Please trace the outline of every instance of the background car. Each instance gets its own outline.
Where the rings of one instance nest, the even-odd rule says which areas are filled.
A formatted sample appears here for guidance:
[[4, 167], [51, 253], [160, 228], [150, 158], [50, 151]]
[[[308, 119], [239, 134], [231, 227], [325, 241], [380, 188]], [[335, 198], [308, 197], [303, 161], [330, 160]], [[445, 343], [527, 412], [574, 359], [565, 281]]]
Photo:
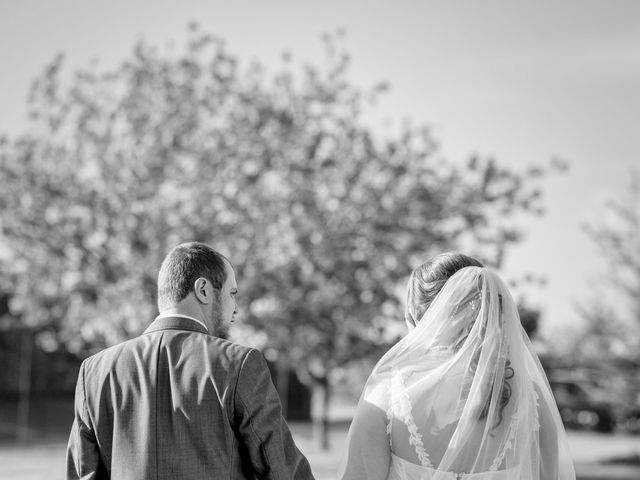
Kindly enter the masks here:
[[585, 429], [609, 433], [615, 430], [618, 417], [622, 415], [624, 407], [613, 400], [609, 394], [593, 382], [581, 379], [566, 379], [550, 378], [549, 382], [562, 418], [566, 428]]

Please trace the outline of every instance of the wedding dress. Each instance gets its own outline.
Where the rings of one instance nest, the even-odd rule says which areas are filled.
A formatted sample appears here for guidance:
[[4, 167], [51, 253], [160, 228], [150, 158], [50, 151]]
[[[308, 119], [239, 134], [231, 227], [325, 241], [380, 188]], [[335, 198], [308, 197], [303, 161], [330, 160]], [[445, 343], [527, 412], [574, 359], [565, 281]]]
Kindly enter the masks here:
[[415, 328], [385, 354], [375, 367], [366, 384], [350, 429], [343, 479], [374, 478], [393, 480], [535, 480], [548, 479], [575, 480], [574, 468], [569, 455], [566, 434], [544, 372], [528, 338], [521, 325], [516, 307], [505, 285], [497, 275], [485, 268], [467, 266], [449, 279]]

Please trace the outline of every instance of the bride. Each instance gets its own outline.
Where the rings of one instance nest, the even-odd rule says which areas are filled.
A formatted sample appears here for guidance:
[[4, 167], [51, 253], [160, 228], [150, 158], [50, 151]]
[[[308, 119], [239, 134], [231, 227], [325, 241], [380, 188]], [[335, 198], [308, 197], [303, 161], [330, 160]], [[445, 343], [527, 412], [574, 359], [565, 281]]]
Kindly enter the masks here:
[[570, 458], [564, 429], [544, 372], [520, 323], [518, 312], [506, 286], [495, 273], [485, 268], [476, 260], [458, 253], [445, 253], [415, 269], [409, 282], [406, 309], [409, 333], [383, 356], [368, 379], [349, 431], [348, 447], [342, 479], [464, 480], [502, 480], [575, 479], [574, 467]]

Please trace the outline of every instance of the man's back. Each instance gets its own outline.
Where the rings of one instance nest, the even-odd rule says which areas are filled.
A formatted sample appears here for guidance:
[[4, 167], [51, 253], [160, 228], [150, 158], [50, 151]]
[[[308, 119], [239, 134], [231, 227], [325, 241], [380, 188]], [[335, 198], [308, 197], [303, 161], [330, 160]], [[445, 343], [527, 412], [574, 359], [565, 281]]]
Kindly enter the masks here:
[[86, 360], [81, 368], [76, 395], [76, 417], [69, 444], [68, 459], [68, 478], [78, 478], [95, 470], [96, 478], [133, 479], [158, 478], [251, 478], [254, 474], [263, 477], [312, 478], [308, 463], [295, 446], [280, 411], [280, 405], [263, 358], [257, 351], [209, 335], [198, 323], [188, 319], [173, 317], [157, 319], [142, 336], [106, 350]]

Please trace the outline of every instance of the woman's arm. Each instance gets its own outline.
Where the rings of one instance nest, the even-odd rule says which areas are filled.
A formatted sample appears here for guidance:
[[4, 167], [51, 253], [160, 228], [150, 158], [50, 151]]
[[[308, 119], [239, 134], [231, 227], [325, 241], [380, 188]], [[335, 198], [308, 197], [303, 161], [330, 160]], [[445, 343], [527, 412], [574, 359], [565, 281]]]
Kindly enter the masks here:
[[386, 415], [380, 408], [366, 401], [362, 400], [358, 406], [349, 430], [347, 454], [342, 466], [340, 479], [347, 480], [365, 479], [370, 480], [385, 480], [388, 475], [390, 460], [390, 452], [389, 441], [386, 429]]

